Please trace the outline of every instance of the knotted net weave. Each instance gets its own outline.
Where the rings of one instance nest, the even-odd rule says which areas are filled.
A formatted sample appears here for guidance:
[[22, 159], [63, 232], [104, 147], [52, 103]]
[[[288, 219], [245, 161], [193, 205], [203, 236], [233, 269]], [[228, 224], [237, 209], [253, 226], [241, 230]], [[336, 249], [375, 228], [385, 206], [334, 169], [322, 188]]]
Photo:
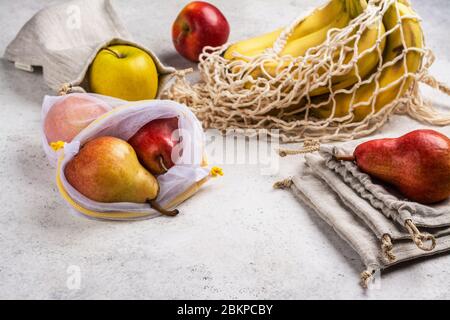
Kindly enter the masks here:
[[[410, 26], [413, 21], [419, 25], [420, 18], [412, 10], [407, 14], [401, 13], [397, 4], [410, 5], [406, 0], [370, 0], [365, 10], [342, 29], [330, 29], [324, 42], [318, 46], [309, 48], [302, 57], [279, 56], [294, 28], [305, 18], [299, 18], [283, 31], [273, 47], [254, 57], [235, 55], [236, 59], [228, 60], [222, 57], [229, 45], [215, 48], [206, 47], [200, 57], [199, 70], [201, 81], [192, 85], [183, 74], [164, 92], [164, 97], [189, 105], [206, 128], [213, 128], [221, 130], [234, 129], [261, 129], [276, 130], [282, 142], [299, 142], [310, 140], [322, 142], [348, 140], [370, 134], [382, 126], [393, 113], [405, 114], [420, 121], [436, 125], [450, 125], [450, 115], [439, 114], [419, 93], [419, 82], [424, 83], [449, 94], [450, 89], [432, 77], [428, 71], [434, 60], [433, 52], [420, 43], [411, 43]], [[376, 55], [379, 62], [369, 75], [360, 75], [358, 61], [369, 54]], [[376, 27], [378, 31], [377, 37], [372, 46], [359, 53], [359, 45], [368, 29]], [[348, 87], [342, 88], [335, 86], [334, 79], [353, 73], [356, 81]], [[397, 21], [389, 27], [382, 21], [389, 10], [394, 10]], [[387, 49], [394, 41], [394, 37], [402, 43], [392, 50], [397, 54], [388, 58]], [[417, 67], [412, 69], [410, 59], [416, 59]], [[329, 92], [319, 95], [313, 93], [324, 89]], [[259, 71], [259, 77], [254, 77], [255, 70]], [[421, 42], [425, 41], [420, 28]], [[272, 65], [272, 73], [267, 66]], [[274, 75], [273, 64], [277, 69]]]

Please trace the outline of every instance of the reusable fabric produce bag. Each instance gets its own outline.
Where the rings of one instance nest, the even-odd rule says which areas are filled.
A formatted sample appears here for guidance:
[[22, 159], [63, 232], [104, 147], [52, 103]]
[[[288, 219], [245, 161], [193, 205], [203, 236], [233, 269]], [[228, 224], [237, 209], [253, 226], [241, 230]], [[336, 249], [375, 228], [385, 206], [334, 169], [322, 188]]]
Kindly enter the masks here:
[[376, 272], [402, 262], [436, 254], [450, 250], [450, 200], [433, 205], [424, 205], [404, 200], [394, 191], [373, 182], [369, 176], [361, 172], [354, 163], [335, 160], [332, 155], [337, 154], [347, 154], [355, 148], [355, 142], [350, 142], [343, 148], [326, 145], [321, 145], [319, 153], [307, 154], [298, 173], [294, 177], [276, 183], [274, 187], [290, 189], [295, 196], [314, 210], [318, 216], [327, 222], [336, 232], [344, 240], [358, 253], [366, 269], [361, 274], [362, 285], [366, 287], [372, 277]]
[[[92, 99], [92, 105], [100, 104], [105, 110], [110, 111], [117, 107], [125, 105], [129, 102], [107, 96], [89, 93], [73, 93], [71, 94], [56, 96], [45, 96], [42, 104], [41, 115], [42, 122], [41, 123], [41, 139], [43, 148], [51, 165], [56, 167], [58, 158], [56, 150], [61, 142], [68, 142], [70, 141], [49, 140], [45, 133], [45, 121], [52, 108], [58, 104], [63, 103], [69, 98], [73, 98], [74, 97], [82, 99], [86, 101]], [[83, 119], [83, 123], [80, 123], [79, 120], [75, 120], [79, 126], [85, 127], [98, 118], [93, 116], [90, 118]], [[84, 104], [83, 107], [88, 108], [90, 104]]]
[[12, 42], [8, 46], [4, 55], [6, 59], [14, 62], [17, 68], [28, 71], [34, 71], [33, 66], [41, 66], [43, 70], [43, 77], [48, 86], [57, 92], [61, 91], [65, 93], [89, 91], [89, 84], [86, 77], [89, 67], [100, 50], [105, 47], [116, 44], [129, 45], [142, 49], [150, 55], [156, 66], [159, 76], [158, 97], [171, 76], [177, 70], [173, 68], [164, 66], [151, 50], [133, 42], [132, 38], [115, 11], [109, 0], [73, 0], [45, 8], [34, 15], [23, 27]]
[[[382, 185], [373, 182], [370, 176], [360, 171], [354, 162], [348, 161], [339, 161], [334, 158], [334, 155], [343, 154], [352, 154], [354, 148], [342, 148], [326, 146], [322, 146], [320, 152], [325, 161], [325, 166], [339, 175], [344, 181], [349, 186], [362, 198], [368, 201], [372, 206], [380, 211], [388, 218], [398, 224], [399, 227], [411, 234], [412, 238], [418, 245], [426, 250], [426, 245], [420, 242], [427, 239], [433, 241], [432, 237], [428, 237], [424, 234], [421, 239], [417, 226], [428, 228], [450, 230], [450, 199], [433, 205], [425, 205], [415, 202], [408, 201], [394, 190]], [[333, 184], [332, 179], [329, 179], [329, 185]], [[308, 156], [307, 163], [312, 164]]]
[[[113, 136], [127, 141], [142, 127], [151, 121], [157, 119], [178, 117], [178, 125], [182, 151], [174, 166], [165, 173], [157, 177], [160, 186], [160, 190], [157, 200], [160, 205], [167, 209], [172, 208], [193, 195], [210, 178], [221, 174], [220, 169], [216, 168], [208, 169], [205, 151], [205, 137], [201, 125], [193, 113], [184, 105], [169, 100], [148, 100], [136, 102], [129, 102], [102, 115], [83, 130], [69, 143], [62, 144], [57, 152], [58, 162], [57, 169], [57, 186], [62, 196], [75, 211], [89, 217], [110, 220], [128, 220], [145, 219], [161, 215], [147, 204], [127, 203], [102, 203], [90, 200], [72, 187], [65, 178], [64, 169], [67, 164], [79, 151], [86, 142], [101, 136]], [[44, 104], [51, 100], [57, 98], [45, 97]]]

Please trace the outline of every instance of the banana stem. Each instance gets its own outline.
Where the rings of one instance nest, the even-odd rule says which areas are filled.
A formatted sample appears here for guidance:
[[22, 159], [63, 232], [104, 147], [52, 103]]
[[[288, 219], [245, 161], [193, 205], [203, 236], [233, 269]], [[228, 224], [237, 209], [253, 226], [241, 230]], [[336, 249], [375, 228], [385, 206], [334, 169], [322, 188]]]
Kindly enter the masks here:
[[356, 159], [354, 155], [344, 155], [342, 156], [335, 156], [335, 159], [341, 161], [355, 161]]
[[352, 19], [355, 18], [361, 14], [367, 7], [367, 1], [365, 0], [345, 0], [345, 4], [346, 10], [349, 14]]
[[157, 203], [155, 199], [152, 200], [148, 199], [147, 202], [150, 206], [150, 207], [154, 209], [163, 215], [173, 217], [177, 215], [178, 215], [179, 211], [178, 209], [171, 210], [167, 210], [163, 208]]

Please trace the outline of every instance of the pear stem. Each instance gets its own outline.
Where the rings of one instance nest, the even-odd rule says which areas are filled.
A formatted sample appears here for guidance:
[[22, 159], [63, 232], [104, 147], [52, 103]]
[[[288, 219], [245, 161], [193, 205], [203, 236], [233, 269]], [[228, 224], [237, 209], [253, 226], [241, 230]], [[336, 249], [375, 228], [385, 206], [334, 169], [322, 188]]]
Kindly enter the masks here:
[[335, 156], [335, 159], [341, 161], [355, 161], [356, 159], [354, 155], [344, 155], [342, 156]]
[[160, 156], [159, 159], [160, 164], [164, 171], [165, 172], [169, 171], [168, 170], [164, 163], [164, 160], [162, 156]]
[[154, 209], [163, 215], [173, 217], [177, 215], [178, 215], [179, 211], [178, 209], [171, 210], [167, 210], [163, 208], [157, 203], [155, 199], [152, 200], [148, 199], [147, 202], [150, 206], [150, 207]]

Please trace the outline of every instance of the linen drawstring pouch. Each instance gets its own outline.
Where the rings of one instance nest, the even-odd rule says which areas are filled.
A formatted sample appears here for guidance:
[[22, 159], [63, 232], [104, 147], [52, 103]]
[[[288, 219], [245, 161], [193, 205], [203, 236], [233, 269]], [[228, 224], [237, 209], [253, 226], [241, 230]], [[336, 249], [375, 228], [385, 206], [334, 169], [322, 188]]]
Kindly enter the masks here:
[[[405, 261], [436, 254], [450, 250], [450, 213], [448, 201], [432, 206], [425, 206], [403, 200], [386, 188], [371, 181], [370, 177], [359, 171], [354, 164], [334, 160], [332, 156], [333, 152], [343, 152], [343, 149], [325, 145], [321, 146], [319, 154], [306, 154], [299, 173], [291, 179], [286, 179], [274, 185], [279, 188], [289, 188], [299, 199], [310, 207], [338, 233], [359, 255], [366, 269], [361, 275], [362, 285], [366, 286], [375, 272]], [[370, 192], [374, 190], [381, 191], [384, 196], [378, 194], [378, 198]], [[439, 222], [433, 221], [432, 216], [439, 217]], [[398, 210], [409, 210], [400, 214]], [[356, 174], [361, 180], [354, 178]], [[365, 180], [365, 185], [359, 182]], [[400, 203], [407, 203], [402, 207]], [[421, 227], [420, 232], [416, 225]], [[360, 194], [366, 194], [365, 198]], [[384, 212], [389, 212], [389, 216]]]
[[17, 68], [32, 72], [35, 66], [42, 67], [44, 80], [56, 92], [68, 93], [89, 91], [89, 84], [86, 77], [89, 67], [100, 50], [110, 45], [118, 44], [136, 46], [149, 54], [155, 63], [159, 76], [158, 96], [176, 70], [162, 64], [156, 55], [149, 49], [134, 42], [131, 36], [116, 13], [109, 0], [73, 0], [47, 7], [35, 14], [22, 28], [15, 38], [8, 46], [4, 55], [6, 59], [13, 62]]
[[[335, 159], [334, 155], [352, 154], [356, 144], [352, 142], [343, 147], [327, 146], [328, 145], [321, 146], [320, 153], [325, 161], [326, 168], [338, 174], [345, 183], [353, 189], [356, 193], [360, 197], [368, 201], [372, 206], [380, 211], [383, 215], [396, 223], [399, 227], [408, 232], [415, 243], [424, 250], [432, 250], [434, 241], [433, 236], [419, 230], [419, 228], [432, 229], [445, 229], [450, 227], [450, 200], [431, 205], [423, 205], [416, 202], [409, 201], [403, 197], [393, 189], [387, 186], [373, 181], [370, 176], [360, 171], [354, 162], [348, 161], [339, 161]], [[424, 241], [429, 241], [428, 245]]]

